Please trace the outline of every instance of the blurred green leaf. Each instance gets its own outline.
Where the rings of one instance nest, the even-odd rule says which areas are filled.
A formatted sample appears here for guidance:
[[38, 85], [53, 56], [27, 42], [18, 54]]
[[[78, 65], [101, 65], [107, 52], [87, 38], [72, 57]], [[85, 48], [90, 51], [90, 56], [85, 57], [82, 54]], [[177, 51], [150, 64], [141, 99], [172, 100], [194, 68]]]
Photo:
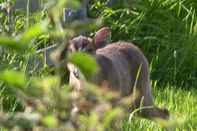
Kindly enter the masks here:
[[26, 83], [26, 78], [24, 73], [16, 71], [10, 70], [6, 70], [1, 72], [0, 80], [1, 80], [9, 84], [10, 85], [20, 87], [25, 87]]
[[[120, 108], [116, 108], [107, 112], [106, 113], [104, 119], [104, 127], [106, 128], [110, 128], [108, 127], [112, 124], [113, 120], [117, 119], [117, 115], [118, 117], [121, 113], [122, 115], [123, 110]], [[121, 121], [120, 122], [121, 124]]]
[[[73, 8], [75, 9], [79, 8], [80, 5], [79, 0], [71, 0], [73, 1], [69, 0], [66, 0], [64, 6], [66, 5], [66, 7]], [[63, 2], [59, 2], [60, 5], [63, 5]]]
[[26, 46], [23, 44], [19, 42], [13, 38], [5, 36], [0, 36], [0, 47], [1, 45], [4, 46], [9, 47], [13, 49], [19, 50], [23, 50]]
[[58, 87], [60, 83], [60, 79], [57, 77], [49, 76], [51, 77], [46, 77], [42, 79], [38, 78], [36, 78], [32, 80], [32, 84], [36, 87], [40, 87], [45, 93], [49, 93], [50, 92], [52, 87]]
[[85, 76], [86, 78], [90, 78], [93, 75], [98, 71], [98, 67], [96, 61], [93, 56], [90, 55], [85, 53], [79, 52], [75, 53], [74, 53], [69, 56], [69, 61], [78, 67], [82, 72]]
[[21, 39], [20, 39], [22, 43], [28, 44], [26, 43], [28, 43], [33, 39], [46, 32], [47, 30], [48, 25], [48, 21], [43, 21], [39, 23], [34, 25], [34, 26], [31, 27], [27, 30], [21, 35]]
[[57, 126], [58, 125], [58, 121], [54, 116], [50, 115], [47, 116], [42, 119], [42, 122], [48, 127], [52, 128]]

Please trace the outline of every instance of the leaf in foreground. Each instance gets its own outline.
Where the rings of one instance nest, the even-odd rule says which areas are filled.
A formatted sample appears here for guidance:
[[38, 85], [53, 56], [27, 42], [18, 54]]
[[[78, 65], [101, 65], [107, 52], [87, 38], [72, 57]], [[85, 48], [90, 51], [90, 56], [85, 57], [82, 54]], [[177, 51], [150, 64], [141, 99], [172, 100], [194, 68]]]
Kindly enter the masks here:
[[0, 36], [0, 46], [3, 46], [11, 48], [16, 50], [23, 51], [21, 50], [25, 49], [26, 46], [23, 44], [19, 42], [13, 38], [5, 36]]
[[78, 67], [82, 72], [85, 76], [86, 78], [90, 78], [93, 75], [98, 71], [98, 67], [95, 59], [93, 59], [95, 58], [85, 53], [79, 52], [78, 53], [74, 53], [69, 56], [69, 61]]
[[28, 43], [33, 39], [41, 35], [47, 31], [48, 23], [47, 21], [43, 21], [39, 23], [37, 24], [36, 24], [25, 31], [21, 36], [21, 41], [22, 43], [26, 43], [27, 44]]
[[16, 71], [10, 70], [6, 70], [1, 72], [0, 80], [7, 83], [8, 84], [12, 86], [23, 87], [26, 85], [26, 78], [24, 73]]

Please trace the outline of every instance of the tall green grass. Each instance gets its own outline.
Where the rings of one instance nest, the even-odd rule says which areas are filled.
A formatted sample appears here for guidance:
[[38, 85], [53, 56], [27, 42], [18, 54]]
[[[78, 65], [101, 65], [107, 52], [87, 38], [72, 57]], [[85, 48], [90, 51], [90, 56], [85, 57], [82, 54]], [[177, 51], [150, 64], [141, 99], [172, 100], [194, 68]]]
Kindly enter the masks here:
[[156, 80], [162, 83], [170, 83], [175, 86], [187, 88], [193, 87], [197, 87], [196, 74], [197, 64], [196, 60], [197, 56], [196, 52], [197, 50], [197, 34], [196, 30], [197, 20], [197, 15], [196, 11], [197, 9], [197, 5], [195, 0], [187, 0], [189, 1], [181, 0], [131, 0], [133, 1], [127, 0], [128, 4], [124, 6], [116, 7], [110, 7], [110, 8], [106, 6], [106, 1], [102, 2], [97, 0], [92, 8], [92, 15], [99, 16], [103, 19], [105, 27], [107, 24], [112, 30], [112, 37], [113, 41], [121, 40], [130, 41], [138, 45], [143, 51], [148, 58], [151, 63], [152, 69], [151, 76], [153, 80]]

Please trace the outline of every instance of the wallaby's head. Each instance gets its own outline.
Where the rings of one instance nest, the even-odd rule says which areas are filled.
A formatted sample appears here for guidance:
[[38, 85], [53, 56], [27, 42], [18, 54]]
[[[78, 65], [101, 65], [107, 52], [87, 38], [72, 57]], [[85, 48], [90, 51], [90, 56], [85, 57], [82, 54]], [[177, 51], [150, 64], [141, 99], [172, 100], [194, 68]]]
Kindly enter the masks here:
[[[69, 40], [65, 47], [60, 51], [59, 60], [60, 62], [65, 60], [67, 55], [68, 54], [76, 52], [83, 52], [88, 53], [92, 55], [94, 55], [97, 49], [100, 48], [104, 47], [107, 43], [110, 43], [111, 36], [111, 32], [109, 28], [108, 27], [104, 27], [102, 28], [96, 32], [94, 37], [93, 38], [82, 36], [74, 37], [73, 39]], [[80, 76], [80, 71], [74, 65], [70, 63], [65, 63], [64, 65], [66, 64], [66, 70], [68, 71], [69, 75], [69, 85], [74, 87], [76, 90], [81, 89], [83, 84], [82, 83]]]
[[111, 32], [109, 28], [108, 27], [104, 27], [102, 28], [96, 32], [94, 38], [87, 37], [83, 36], [79, 36], [72, 39], [68, 42], [68, 50], [70, 53], [80, 51], [88, 53], [93, 54], [95, 53], [96, 49], [104, 47], [106, 44], [110, 42], [111, 34]]
[[83, 36], [79, 36], [77, 37], [76, 37], [69, 41], [68, 50], [69, 53], [78, 52], [78, 51], [82, 52], [93, 53], [95, 49], [92, 38], [87, 37]]

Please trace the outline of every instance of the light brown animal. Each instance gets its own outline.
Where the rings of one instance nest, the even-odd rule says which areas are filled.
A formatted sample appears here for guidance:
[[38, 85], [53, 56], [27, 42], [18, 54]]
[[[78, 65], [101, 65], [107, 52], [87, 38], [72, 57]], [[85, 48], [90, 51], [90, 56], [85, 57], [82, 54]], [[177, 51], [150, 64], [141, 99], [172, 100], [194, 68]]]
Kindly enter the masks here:
[[[104, 83], [107, 88], [118, 91], [124, 96], [131, 95], [135, 91], [139, 92], [134, 102], [132, 102], [132, 110], [138, 108], [143, 107], [139, 114], [143, 117], [150, 119], [158, 118], [163, 119], [169, 119], [169, 113], [167, 109], [162, 109], [155, 106], [153, 101], [153, 97], [151, 91], [150, 79], [149, 72], [148, 62], [146, 58], [138, 47], [131, 43], [121, 41], [108, 44], [107, 39], [111, 34], [110, 29], [105, 27], [98, 31], [93, 39], [86, 37], [82, 36], [76, 37], [69, 41], [67, 50], [72, 53], [73, 52], [82, 51], [90, 54], [94, 56], [98, 65], [100, 68], [99, 72], [93, 77], [92, 82], [99, 86], [103, 86]], [[82, 85], [82, 81], [78, 75], [76, 67], [69, 63], [68, 68], [70, 72], [70, 85], [76, 87], [74, 88], [80, 89]]]

